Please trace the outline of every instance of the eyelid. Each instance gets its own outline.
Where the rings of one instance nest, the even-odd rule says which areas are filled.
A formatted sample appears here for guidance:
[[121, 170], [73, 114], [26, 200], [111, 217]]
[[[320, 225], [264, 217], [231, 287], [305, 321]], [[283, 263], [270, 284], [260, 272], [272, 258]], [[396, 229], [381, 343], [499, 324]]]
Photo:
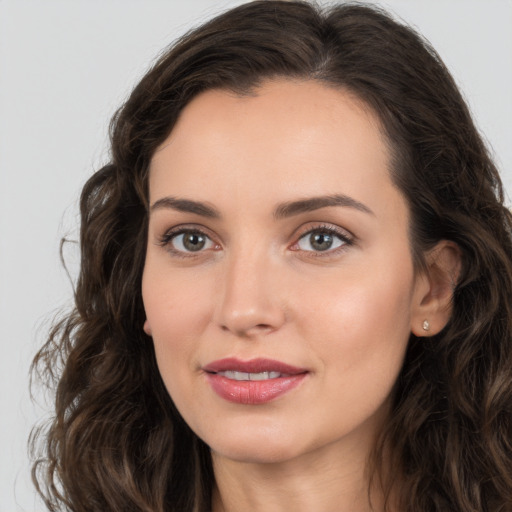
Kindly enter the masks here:
[[[337, 225], [328, 223], [323, 223], [311, 224], [311, 223], [306, 226], [300, 228], [299, 232], [295, 235], [293, 244], [291, 245], [290, 249], [294, 251], [302, 251], [316, 257], [319, 256], [325, 256], [332, 255], [347, 248], [355, 243], [356, 237], [349, 231]], [[343, 241], [343, 244], [333, 249], [328, 249], [324, 251], [310, 251], [301, 249], [298, 245], [300, 240], [315, 232], [325, 232], [334, 235]]]
[[[300, 251], [304, 253], [309, 253], [309, 256], [317, 257], [333, 255], [344, 250], [355, 243], [357, 239], [350, 231], [335, 224], [323, 222], [311, 222], [299, 228], [294, 236], [294, 241], [288, 248], [293, 251]], [[195, 224], [181, 224], [166, 230], [163, 234], [158, 236], [158, 244], [174, 255], [181, 257], [192, 257], [201, 255], [212, 250], [220, 250], [221, 244], [217, 241], [218, 237], [211, 233], [209, 229], [201, 225]], [[339, 238], [343, 243], [337, 247], [323, 251], [303, 250], [298, 245], [301, 239], [315, 231], [326, 232]], [[175, 236], [191, 232], [201, 234], [207, 238], [214, 244], [213, 248], [195, 251], [186, 251], [178, 250], [171, 246], [171, 242]]]
[[[216, 241], [216, 237], [211, 234], [210, 230], [201, 225], [193, 224], [181, 224], [166, 230], [163, 234], [158, 236], [158, 244], [174, 255], [181, 257], [191, 257], [198, 256], [206, 252], [220, 248], [220, 244]], [[196, 233], [205, 237], [213, 243], [215, 247], [202, 250], [195, 251], [181, 251], [172, 246], [172, 240], [176, 237], [182, 234], [186, 234], [189, 233]]]

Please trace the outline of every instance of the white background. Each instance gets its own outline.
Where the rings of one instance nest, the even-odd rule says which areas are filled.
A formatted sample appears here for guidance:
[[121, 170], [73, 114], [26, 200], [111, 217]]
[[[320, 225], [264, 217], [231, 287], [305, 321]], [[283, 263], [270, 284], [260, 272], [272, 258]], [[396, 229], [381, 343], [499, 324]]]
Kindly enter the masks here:
[[[0, 418], [0, 512], [44, 511], [31, 488], [26, 443], [31, 426], [43, 416], [44, 409], [31, 403], [28, 391], [28, 372], [31, 359], [44, 338], [53, 313], [70, 303], [71, 287], [59, 260], [59, 241], [64, 235], [76, 239], [78, 194], [85, 179], [106, 160], [108, 120], [160, 50], [193, 25], [240, 1], [165, 0], [0, 0]], [[417, 27], [433, 44], [454, 74], [468, 100], [478, 124], [492, 146], [509, 192], [512, 184], [512, 0], [389, 0], [381, 3]], [[71, 248], [67, 253], [71, 274], [76, 268], [76, 253]]]

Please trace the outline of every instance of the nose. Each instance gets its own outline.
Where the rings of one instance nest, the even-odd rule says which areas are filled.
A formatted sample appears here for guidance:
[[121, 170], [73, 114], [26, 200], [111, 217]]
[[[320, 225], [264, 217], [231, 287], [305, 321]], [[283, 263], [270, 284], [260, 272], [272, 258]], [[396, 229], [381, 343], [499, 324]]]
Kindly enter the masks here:
[[279, 329], [286, 322], [285, 308], [282, 302], [283, 292], [279, 276], [280, 271], [276, 262], [266, 255], [253, 253], [242, 255], [233, 254], [226, 262], [222, 285], [220, 286], [216, 311], [216, 321], [220, 328], [237, 336], [249, 338], [271, 333]]

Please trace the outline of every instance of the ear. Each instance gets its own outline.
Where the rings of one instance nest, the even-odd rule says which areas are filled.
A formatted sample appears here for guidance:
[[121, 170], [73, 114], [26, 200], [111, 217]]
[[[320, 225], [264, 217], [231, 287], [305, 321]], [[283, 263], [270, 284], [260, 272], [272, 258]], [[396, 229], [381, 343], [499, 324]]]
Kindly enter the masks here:
[[461, 270], [461, 252], [458, 245], [451, 241], [441, 240], [426, 256], [426, 269], [417, 276], [415, 286], [411, 319], [411, 332], [418, 337], [432, 336], [439, 333], [446, 325], [451, 317], [453, 294]]
[[149, 336], [152, 336], [152, 332], [151, 328], [147, 319], [146, 319], [144, 323], [143, 328], [144, 332]]

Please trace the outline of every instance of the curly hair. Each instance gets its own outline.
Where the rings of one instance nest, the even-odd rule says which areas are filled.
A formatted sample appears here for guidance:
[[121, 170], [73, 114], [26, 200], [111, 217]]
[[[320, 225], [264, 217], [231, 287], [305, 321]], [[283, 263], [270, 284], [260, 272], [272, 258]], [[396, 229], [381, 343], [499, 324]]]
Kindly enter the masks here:
[[[267, 0], [237, 6], [187, 34], [161, 56], [113, 118], [111, 125], [111, 161], [88, 180], [81, 195], [81, 268], [76, 286], [74, 310], [56, 324], [34, 361], [32, 370], [55, 387], [55, 414], [48, 425], [33, 432], [33, 451], [40, 450], [33, 468], [33, 479], [49, 510], [92, 511], [203, 512], [209, 509], [214, 479], [209, 449], [181, 419], [159, 375], [152, 340], [142, 331], [145, 315], [140, 291], [148, 224], [148, 166], [155, 150], [171, 132], [183, 108], [202, 91], [220, 88], [247, 95], [265, 80], [278, 77], [312, 80], [352, 92], [379, 116], [392, 157], [392, 178], [405, 197], [411, 212], [410, 238], [416, 267], [424, 266], [423, 254], [441, 240], [454, 241], [462, 251], [462, 270], [454, 290], [452, 319], [440, 334], [417, 341], [412, 333], [401, 373], [394, 387], [391, 413], [372, 452], [370, 474], [380, 481], [387, 495], [397, 491], [402, 512], [504, 512], [512, 509], [512, 216], [504, 205], [501, 180], [462, 97], [441, 59], [422, 37], [377, 8], [353, 3], [322, 9], [307, 2]], [[399, 485], [385, 474], [388, 464], [400, 471]], [[391, 459], [383, 456], [389, 446]]]

